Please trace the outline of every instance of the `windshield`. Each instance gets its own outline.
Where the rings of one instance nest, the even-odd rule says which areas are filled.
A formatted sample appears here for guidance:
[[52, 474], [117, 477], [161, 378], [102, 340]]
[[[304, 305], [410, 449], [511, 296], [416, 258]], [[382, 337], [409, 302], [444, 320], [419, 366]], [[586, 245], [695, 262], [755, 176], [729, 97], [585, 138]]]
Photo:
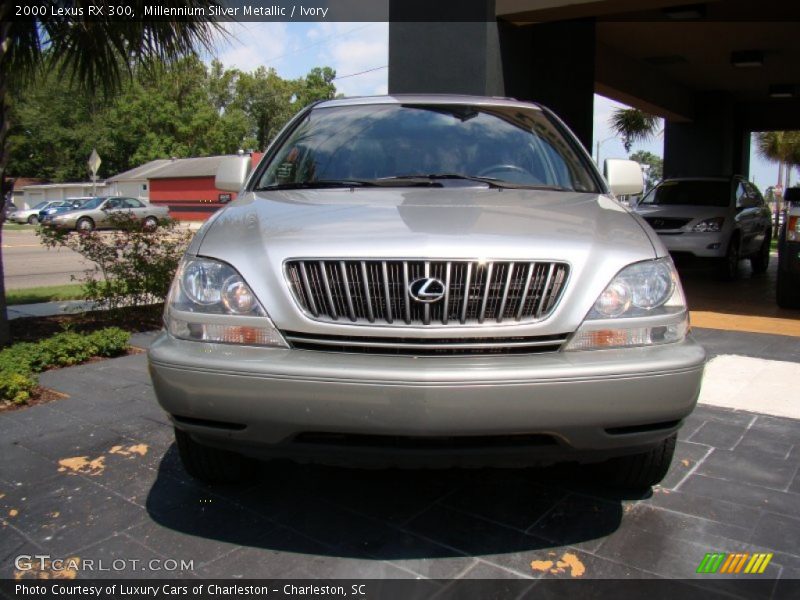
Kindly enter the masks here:
[[91, 199], [80, 205], [80, 208], [85, 209], [95, 209], [99, 207], [106, 199], [105, 197], [96, 197]]
[[638, 205], [679, 205], [728, 207], [731, 203], [731, 184], [727, 181], [721, 180], [719, 181], [667, 181], [662, 183], [648, 193]]
[[534, 108], [450, 105], [360, 105], [313, 109], [295, 128], [273, 155], [266, 169], [257, 180], [256, 188], [326, 185], [337, 182], [385, 185], [439, 185], [463, 177], [482, 178], [489, 182], [506, 182], [518, 187], [544, 187], [584, 192], [598, 192], [598, 188], [585, 161], [574, 144], [563, 136], [544, 112]]
[[31, 210], [43, 209], [51, 203], [50, 201], [43, 201], [33, 206]]

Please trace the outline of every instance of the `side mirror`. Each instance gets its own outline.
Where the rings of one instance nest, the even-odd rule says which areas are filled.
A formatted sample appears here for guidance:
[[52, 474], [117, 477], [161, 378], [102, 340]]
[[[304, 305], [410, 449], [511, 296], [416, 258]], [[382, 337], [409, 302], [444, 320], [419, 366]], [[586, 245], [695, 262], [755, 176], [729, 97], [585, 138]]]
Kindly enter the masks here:
[[634, 195], [641, 194], [644, 189], [644, 184], [643, 173], [640, 164], [634, 161], [619, 159], [606, 159], [604, 162], [604, 175], [611, 189], [615, 196], [626, 195]]
[[249, 155], [224, 158], [217, 170], [215, 181], [215, 187], [220, 190], [234, 192], [238, 192], [244, 184], [250, 171], [251, 159]]

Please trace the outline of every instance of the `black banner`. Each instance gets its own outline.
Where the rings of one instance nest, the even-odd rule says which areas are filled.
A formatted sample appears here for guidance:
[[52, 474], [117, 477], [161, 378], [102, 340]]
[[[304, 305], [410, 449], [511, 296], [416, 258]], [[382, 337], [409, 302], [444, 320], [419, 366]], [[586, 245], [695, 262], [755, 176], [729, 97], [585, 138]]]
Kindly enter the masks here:
[[692, 580], [452, 580], [199, 580], [0, 580], [0, 593], [5, 597], [16, 600], [31, 598], [54, 600], [69, 598], [76, 599], [174, 600], [185, 598], [204, 600], [234, 599], [239, 600], [269, 599], [292, 600], [347, 598], [351, 600], [410, 600], [434, 598], [438, 600], [481, 600], [542, 599], [557, 598], [611, 600], [645, 597], [649, 600], [696, 600], [741, 598], [764, 599], [800, 599], [800, 580], [739, 579], [710, 576]]
[[55, 18], [78, 21], [113, 21], [118, 20], [165, 21], [191, 17], [220, 21], [343, 22], [487, 22], [499, 19], [519, 24], [578, 18], [591, 18], [601, 21], [658, 22], [792, 22], [800, 20], [800, 4], [795, 2], [771, 3], [767, 6], [757, 3], [737, 3], [731, 9], [724, 2], [674, 7], [641, 9], [632, 8], [622, 12], [594, 12], [589, 8], [572, 6], [567, 2], [542, 9], [534, 2], [509, 6], [493, 0], [5, 0], [8, 18], [15, 20]]

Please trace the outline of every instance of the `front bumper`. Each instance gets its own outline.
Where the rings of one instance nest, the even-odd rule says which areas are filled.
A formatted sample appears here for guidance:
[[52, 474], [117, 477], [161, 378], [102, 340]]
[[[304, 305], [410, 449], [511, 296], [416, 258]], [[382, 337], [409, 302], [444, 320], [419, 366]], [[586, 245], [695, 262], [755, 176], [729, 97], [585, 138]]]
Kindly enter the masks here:
[[673, 253], [690, 254], [697, 257], [706, 258], [721, 258], [725, 256], [727, 249], [727, 243], [728, 235], [723, 232], [703, 233], [691, 232], [687, 232], [668, 234], [670, 233], [657, 232], [661, 240], [669, 252]]
[[[179, 427], [202, 443], [265, 458], [278, 456], [337, 464], [368, 462], [438, 466], [453, 464], [545, 464], [564, 460], [595, 461], [648, 448], [672, 434], [692, 410], [699, 393], [706, 352], [693, 341], [648, 348], [506, 356], [434, 357], [383, 356], [244, 347], [183, 341], [162, 333], [149, 350], [150, 371], [158, 401]], [[448, 449], [446, 439], [468, 440], [473, 435], [475, 440], [500, 440], [495, 445], [461, 443]], [[435, 450], [428, 443], [414, 449], [412, 440], [437, 441]], [[337, 443], [337, 434], [348, 436], [346, 445]], [[528, 437], [539, 441], [528, 446], [523, 443]], [[411, 439], [411, 447], [396, 442]], [[351, 443], [355, 439], [370, 443]]]

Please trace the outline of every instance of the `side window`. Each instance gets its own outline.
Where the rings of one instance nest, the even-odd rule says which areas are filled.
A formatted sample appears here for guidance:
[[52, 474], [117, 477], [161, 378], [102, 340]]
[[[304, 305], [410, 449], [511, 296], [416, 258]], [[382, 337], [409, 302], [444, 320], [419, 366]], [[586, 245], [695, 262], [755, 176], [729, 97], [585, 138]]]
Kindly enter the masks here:
[[735, 195], [737, 208], [745, 208], [752, 207], [752, 200], [749, 195], [747, 188], [744, 182], [740, 181], [736, 183], [736, 190]]
[[753, 184], [748, 182], [747, 185], [749, 195], [752, 199], [752, 205], [758, 207], [762, 207], [766, 206], [765, 200], [757, 188]]
[[131, 198], [125, 198], [124, 201], [124, 207], [134, 209], [143, 207], [142, 203], [135, 199]]
[[122, 200], [119, 198], [112, 198], [107, 202], [106, 207], [108, 209], [116, 209], [121, 208], [122, 204]]

